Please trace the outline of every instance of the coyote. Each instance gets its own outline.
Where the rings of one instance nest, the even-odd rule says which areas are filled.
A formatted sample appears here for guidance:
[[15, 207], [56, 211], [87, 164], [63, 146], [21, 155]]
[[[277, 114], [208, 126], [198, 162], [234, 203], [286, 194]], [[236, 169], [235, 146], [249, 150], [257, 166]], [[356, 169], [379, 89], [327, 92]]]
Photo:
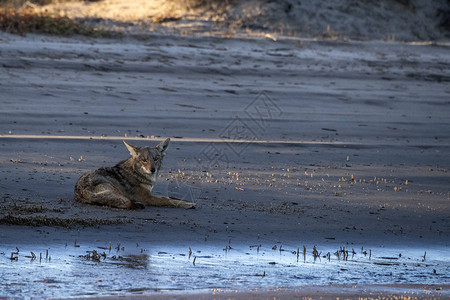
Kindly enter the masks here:
[[92, 171], [87, 172], [81, 176], [76, 184], [74, 192], [74, 200], [82, 203], [93, 204], [126, 209], [139, 209], [143, 208], [147, 205], [188, 208], [195, 208], [195, 203], [185, 201], [174, 198], [150, 195], [154, 185], [164, 156], [169, 144], [170, 139], [168, 138], [154, 148], [148, 147], [137, 147], [123, 141], [130, 153], [131, 157], [126, 160], [120, 162], [113, 167], [105, 167]]

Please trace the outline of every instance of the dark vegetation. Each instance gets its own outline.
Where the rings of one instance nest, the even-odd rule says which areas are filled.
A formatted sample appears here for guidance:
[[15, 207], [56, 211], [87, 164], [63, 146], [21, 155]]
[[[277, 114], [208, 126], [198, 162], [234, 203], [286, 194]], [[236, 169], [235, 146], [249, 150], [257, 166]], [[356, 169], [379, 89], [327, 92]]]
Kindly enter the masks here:
[[[12, 7], [16, 8], [21, 7], [25, 4], [28, 3], [32, 5], [45, 5], [50, 4], [55, 2], [55, 0], [0, 0], [0, 6], [11, 8]], [[81, 1], [83, 0], [58, 0], [58, 2], [68, 2]], [[93, 1], [86, 1], [89, 2], [95, 2]]]
[[13, 8], [0, 8], [0, 29], [7, 32], [24, 36], [28, 33], [39, 33], [65, 36], [80, 35], [99, 37], [111, 37], [118, 34], [112, 32], [95, 28], [81, 23], [64, 16], [52, 16], [44, 12], [35, 12], [30, 9], [25, 9], [17, 10]]

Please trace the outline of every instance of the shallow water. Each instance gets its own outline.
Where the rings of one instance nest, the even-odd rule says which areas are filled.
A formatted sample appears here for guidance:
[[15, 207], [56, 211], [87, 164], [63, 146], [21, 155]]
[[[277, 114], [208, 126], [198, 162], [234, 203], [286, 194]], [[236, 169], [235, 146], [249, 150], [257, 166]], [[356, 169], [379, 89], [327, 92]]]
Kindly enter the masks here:
[[[2, 278], [0, 296], [13, 297], [54, 297], [101, 296], [131, 294], [147, 294], [165, 292], [175, 292], [192, 293], [212, 289], [221, 289], [245, 291], [255, 288], [296, 287], [307, 285], [349, 284], [450, 284], [450, 261], [445, 248], [429, 249], [425, 250], [416, 248], [400, 249], [390, 248], [354, 249], [356, 253], [352, 254], [352, 247], [346, 248], [349, 252], [347, 260], [342, 253], [338, 257], [335, 253], [340, 247], [327, 245], [323, 247], [317, 245], [317, 250], [320, 255], [314, 259], [312, 245], [306, 245], [306, 256], [301, 245], [299, 249], [286, 247], [280, 244], [272, 245], [198, 245], [189, 247], [183, 246], [160, 246], [140, 244], [119, 244], [115, 242], [99, 242], [94, 245], [50, 245], [44, 249], [39, 249], [22, 246], [17, 254], [12, 255], [18, 259], [11, 259], [11, 252], [18, 252], [15, 246], [0, 246], [0, 278]], [[99, 257], [92, 258], [92, 250], [98, 251]], [[32, 258], [30, 251], [34, 252], [37, 258]]]

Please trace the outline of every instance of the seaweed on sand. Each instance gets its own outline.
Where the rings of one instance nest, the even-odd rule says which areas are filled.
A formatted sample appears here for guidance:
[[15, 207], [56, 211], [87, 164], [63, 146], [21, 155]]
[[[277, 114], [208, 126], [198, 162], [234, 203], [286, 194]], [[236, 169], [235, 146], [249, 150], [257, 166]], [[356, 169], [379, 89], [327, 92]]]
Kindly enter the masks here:
[[106, 225], [123, 224], [125, 221], [117, 219], [113, 220], [108, 220], [96, 218], [94, 219], [70, 218], [62, 218], [42, 216], [32, 216], [28, 217], [16, 216], [9, 214], [0, 218], [0, 225], [14, 225], [35, 226], [33, 227], [42, 226], [56, 226], [68, 228], [71, 228], [75, 226], [93, 226]]

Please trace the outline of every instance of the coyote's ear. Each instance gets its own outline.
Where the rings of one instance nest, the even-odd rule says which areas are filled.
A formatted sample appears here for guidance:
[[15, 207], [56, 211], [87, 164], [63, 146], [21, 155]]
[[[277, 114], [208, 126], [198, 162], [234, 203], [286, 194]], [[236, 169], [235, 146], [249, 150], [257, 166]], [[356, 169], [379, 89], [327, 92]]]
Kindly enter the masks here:
[[160, 151], [163, 156], [168, 147], [170, 140], [170, 138], [168, 138], [166, 139], [156, 146], [156, 149]]
[[129, 150], [130, 154], [132, 157], [137, 156], [137, 152], [138, 152], [140, 148], [136, 146], [129, 144], [125, 141], [123, 141], [128, 150]]

